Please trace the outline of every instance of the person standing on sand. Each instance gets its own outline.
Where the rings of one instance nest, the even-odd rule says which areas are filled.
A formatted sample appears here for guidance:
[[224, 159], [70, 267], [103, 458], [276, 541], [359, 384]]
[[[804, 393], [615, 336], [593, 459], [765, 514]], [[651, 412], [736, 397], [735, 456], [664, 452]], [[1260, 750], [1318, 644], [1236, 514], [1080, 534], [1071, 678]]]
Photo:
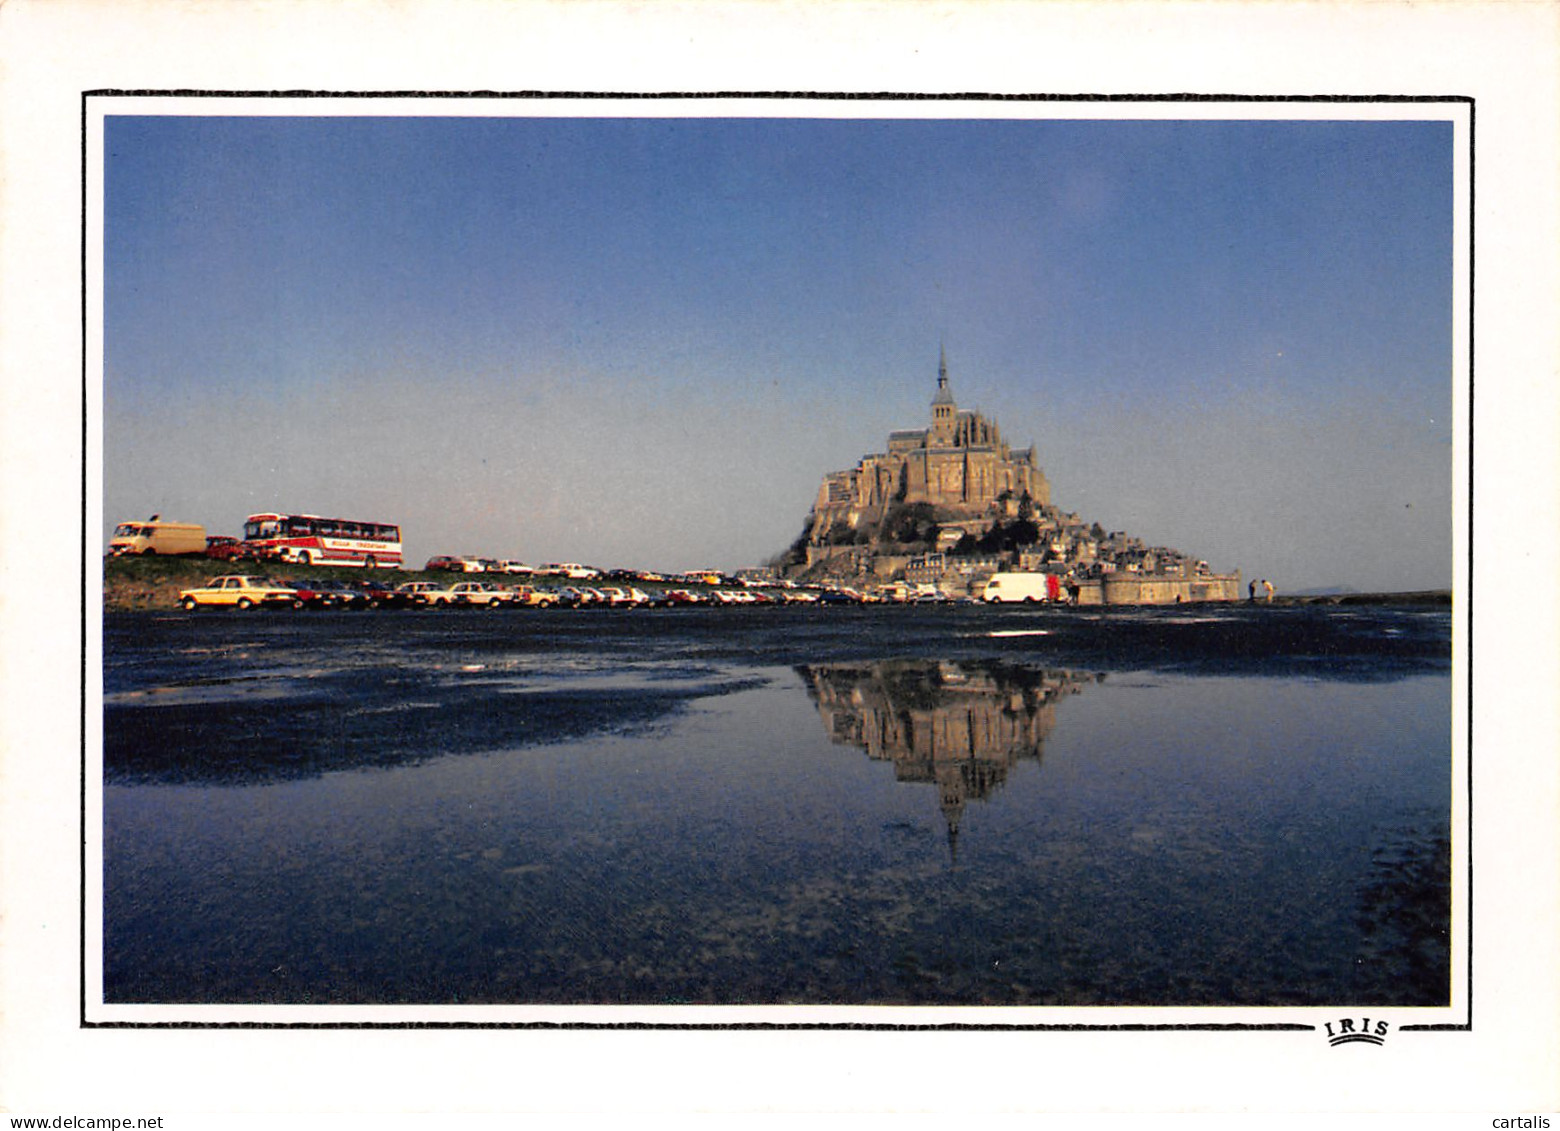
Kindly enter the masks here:
[[1261, 583], [1265, 592], [1264, 599], [1266, 603], [1271, 603], [1274, 593], [1274, 586], [1264, 578]]
[[1257, 584], [1256, 579], [1253, 579], [1248, 582], [1248, 600], [1255, 601], [1255, 592]]

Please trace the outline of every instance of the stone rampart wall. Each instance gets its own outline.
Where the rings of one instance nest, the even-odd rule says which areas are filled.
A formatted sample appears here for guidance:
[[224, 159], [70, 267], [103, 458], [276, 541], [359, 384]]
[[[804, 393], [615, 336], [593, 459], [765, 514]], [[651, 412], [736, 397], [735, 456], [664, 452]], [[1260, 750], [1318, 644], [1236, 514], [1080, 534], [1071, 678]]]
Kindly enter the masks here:
[[1115, 605], [1159, 605], [1194, 602], [1239, 600], [1240, 574], [1184, 577], [1118, 573], [1107, 575], [1093, 585], [1098, 586], [1099, 600], [1085, 601], [1081, 592], [1079, 603]]

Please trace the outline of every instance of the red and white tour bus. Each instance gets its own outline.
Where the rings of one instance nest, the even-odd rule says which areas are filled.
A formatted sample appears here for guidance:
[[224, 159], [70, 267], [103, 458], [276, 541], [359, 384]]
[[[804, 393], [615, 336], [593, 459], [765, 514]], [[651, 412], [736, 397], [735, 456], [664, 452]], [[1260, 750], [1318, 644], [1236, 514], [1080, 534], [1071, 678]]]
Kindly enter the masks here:
[[306, 565], [337, 565], [388, 568], [401, 568], [402, 548], [399, 528], [395, 525], [301, 515], [263, 513], [248, 516], [244, 526], [244, 551], [255, 556]]

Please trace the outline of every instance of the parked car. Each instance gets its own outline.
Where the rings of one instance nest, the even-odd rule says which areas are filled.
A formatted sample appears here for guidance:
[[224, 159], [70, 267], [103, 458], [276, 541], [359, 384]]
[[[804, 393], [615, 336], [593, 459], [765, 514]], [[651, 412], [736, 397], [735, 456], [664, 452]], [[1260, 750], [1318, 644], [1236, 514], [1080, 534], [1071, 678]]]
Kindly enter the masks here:
[[335, 594], [325, 587], [323, 582], [313, 579], [284, 579], [281, 584], [293, 590], [301, 603], [301, 607], [307, 610], [315, 610], [333, 607], [337, 602]]
[[467, 573], [478, 573], [487, 571], [487, 567], [483, 559], [471, 556], [449, 556], [441, 555], [430, 559], [425, 569]]
[[514, 599], [513, 593], [493, 583], [471, 581], [456, 583], [450, 590], [452, 602], [456, 605], [498, 608], [511, 603]]
[[668, 606], [689, 606], [709, 603], [709, 596], [687, 589], [676, 589], [667, 591], [663, 595], [665, 602]]
[[817, 602], [821, 604], [861, 604], [859, 597], [852, 593], [840, 590], [826, 590], [818, 595]]
[[549, 588], [518, 585], [513, 588], [515, 604], [528, 607], [547, 608], [564, 604], [564, 597], [557, 591]]
[[363, 593], [369, 608], [397, 608], [409, 606], [414, 603], [407, 594], [400, 592], [395, 588], [375, 580], [366, 579], [358, 582], [356, 587]]
[[242, 610], [258, 607], [302, 607], [302, 601], [294, 589], [265, 577], [245, 575], [229, 575], [211, 579], [205, 586], [184, 590], [179, 593], [179, 604], [188, 612], [204, 606], [233, 607]]
[[243, 552], [242, 544], [236, 537], [228, 536], [207, 536], [205, 540], [205, 557], [215, 560], [230, 561], [238, 559]]
[[352, 610], [369, 608], [370, 600], [368, 594], [359, 586], [337, 579], [317, 579], [311, 583], [315, 590], [328, 596], [335, 607]]
[[408, 602], [418, 607], [442, 607], [451, 605], [453, 601], [449, 588], [436, 582], [428, 581], [405, 582], [396, 588], [397, 593], [403, 595]]
[[626, 607], [638, 605], [649, 599], [638, 589], [625, 589], [618, 587], [608, 587], [600, 590], [606, 604], [611, 607]]

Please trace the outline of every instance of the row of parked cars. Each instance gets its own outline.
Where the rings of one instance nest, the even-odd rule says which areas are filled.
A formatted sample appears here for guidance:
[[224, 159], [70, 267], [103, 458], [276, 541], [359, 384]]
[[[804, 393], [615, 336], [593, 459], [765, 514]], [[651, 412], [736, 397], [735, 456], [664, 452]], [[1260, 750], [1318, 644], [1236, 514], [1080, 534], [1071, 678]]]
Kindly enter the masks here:
[[527, 584], [508, 585], [488, 580], [417, 580], [391, 587], [370, 578], [353, 581], [338, 579], [274, 579], [257, 575], [237, 574], [214, 578], [205, 585], [179, 592], [178, 603], [189, 612], [204, 607], [322, 609], [409, 608], [468, 608], [561, 607], [646, 608], [702, 605], [743, 606], [800, 603], [855, 603], [859, 596], [840, 592], [791, 589], [769, 592], [753, 589], [672, 589], [649, 592], [637, 587], [544, 587]]
[[576, 579], [592, 579], [604, 576], [604, 571], [576, 563], [550, 563], [539, 566], [532, 566], [520, 561], [466, 556], [436, 555], [428, 560], [424, 567], [426, 572], [443, 571], [467, 573], [498, 573]]
[[393, 587], [370, 578], [353, 581], [326, 578], [280, 579], [247, 574], [216, 577], [203, 586], [181, 591], [177, 602], [189, 612], [204, 606], [248, 608], [264, 607], [361, 609], [430, 606], [496, 607], [516, 600], [516, 593], [486, 582], [459, 582], [452, 584], [422, 581], [405, 583]]
[[569, 562], [532, 566], [520, 561], [443, 555], [429, 558], [424, 567], [425, 572], [492, 573], [565, 580], [570, 582], [661, 583], [675, 583], [719, 585], [733, 580], [719, 570], [698, 569], [676, 574], [669, 574], [648, 570], [616, 568], [605, 569]]

